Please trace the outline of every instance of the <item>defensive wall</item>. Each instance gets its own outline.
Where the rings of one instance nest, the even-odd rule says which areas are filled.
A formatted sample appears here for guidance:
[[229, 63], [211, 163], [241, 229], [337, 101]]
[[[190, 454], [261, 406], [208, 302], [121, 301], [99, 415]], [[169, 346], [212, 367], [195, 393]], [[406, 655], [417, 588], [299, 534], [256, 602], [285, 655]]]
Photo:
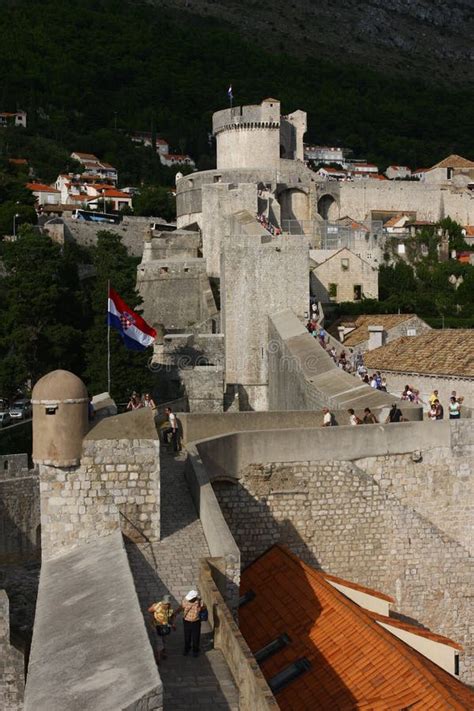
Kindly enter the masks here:
[[0, 564], [14, 563], [16, 564], [37, 558], [40, 548], [40, 534], [39, 480], [37, 471], [28, 469], [28, 458], [26, 454], [0, 455]]
[[435, 222], [448, 216], [463, 225], [473, 224], [474, 218], [474, 193], [466, 189], [451, 189], [445, 185], [434, 185], [413, 181], [388, 181], [362, 180], [352, 182], [338, 183], [339, 194], [338, 205], [338, 217], [349, 215], [356, 220], [363, 220], [374, 211], [392, 211], [398, 213], [409, 211], [416, 212], [417, 219]]
[[[151, 223], [165, 223], [160, 217], [144, 217], [124, 216], [122, 222], [118, 224], [98, 223], [88, 222], [67, 217], [61, 218], [64, 228], [64, 239], [73, 241], [82, 246], [86, 247], [95, 246], [97, 243], [97, 236], [100, 231], [107, 231], [112, 232], [120, 236], [124, 245], [131, 256], [142, 257], [144, 238], [145, 234], [149, 229]], [[45, 230], [55, 229], [56, 225], [54, 223], [50, 225], [46, 224]]]
[[286, 309], [291, 309], [302, 319], [308, 308], [308, 277], [309, 267], [307, 250], [301, 249], [301, 237], [290, 235], [272, 236], [264, 230], [250, 213], [244, 211], [235, 215], [235, 231], [225, 239], [221, 260], [221, 285], [222, 331], [225, 335], [225, 361], [226, 385], [233, 384], [241, 386], [248, 401], [247, 409], [263, 410], [268, 409], [268, 397], [269, 363], [267, 353], [269, 334], [268, 315]]
[[23, 707], [24, 681], [24, 662], [23, 653], [13, 645], [10, 635], [10, 617], [9, 600], [5, 590], [0, 590], [0, 708], [4, 711], [21, 711]]
[[[396, 399], [393, 395], [375, 390], [352, 375], [339, 368], [314, 337], [310, 335], [300, 320], [290, 310], [270, 315], [269, 321], [268, 368], [268, 392], [269, 410], [318, 410], [325, 407], [335, 410], [346, 410], [352, 407], [359, 415], [367, 406], [383, 421], [386, 417], [391, 405]], [[422, 407], [401, 403], [404, 416], [409, 420], [422, 419], [423, 415]]]
[[200, 258], [188, 259], [175, 258], [149, 261], [139, 264], [137, 271], [137, 288], [143, 300], [143, 318], [151, 325], [156, 326], [163, 325], [166, 329], [186, 330], [193, 324], [205, 321], [213, 317], [217, 317], [218, 312], [207, 274], [205, 260]]
[[43, 561], [62, 554], [76, 547], [121, 529], [132, 540], [159, 540], [160, 528], [159, 490], [159, 442], [151, 410], [144, 409], [104, 419], [91, 429], [84, 439], [80, 466], [67, 468], [40, 465], [40, 481]]
[[41, 572], [32, 647], [25, 696], [25, 711], [83, 711], [88, 708], [104, 711], [160, 711], [163, 707], [162, 684], [148, 638], [120, 532], [116, 530], [113, 534], [95, 540], [93, 544], [83, 545], [52, 560], [44, 560]]
[[201, 236], [199, 232], [187, 230], [175, 230], [173, 231], [153, 232], [147, 240], [146, 235], [143, 247], [142, 264], [157, 259], [171, 259], [175, 258], [188, 259], [198, 258], [201, 244]]
[[[102, 420], [82, 439], [82, 452], [78, 466], [68, 466], [39, 464], [42, 530], [42, 563], [25, 700], [26, 711], [96, 708], [113, 711], [157, 711], [163, 707], [161, 683], [139, 605], [122, 538], [123, 533], [131, 542], [152, 542], [160, 537], [160, 489], [159, 442], [151, 410], [144, 409]], [[62, 428], [65, 422], [58, 422], [57, 427]]]
[[[194, 443], [200, 460], [202, 481], [211, 480], [225, 519], [239, 547], [244, 565], [277, 541], [284, 542], [306, 560], [331, 572], [394, 595], [399, 610], [436, 631], [454, 638], [466, 646], [460, 674], [465, 681], [472, 680], [469, 664], [473, 653], [469, 632], [469, 601], [472, 570], [465, 544], [465, 529], [469, 524], [469, 508], [458, 500], [467, 496], [470, 490], [468, 473], [474, 450], [473, 425], [467, 421], [411, 422], [384, 426], [350, 427], [239, 432]], [[432, 465], [435, 461], [439, 463], [435, 484], [431, 483]], [[404, 481], [402, 471], [407, 461], [413, 462]], [[205, 494], [215, 507], [210, 491]]]

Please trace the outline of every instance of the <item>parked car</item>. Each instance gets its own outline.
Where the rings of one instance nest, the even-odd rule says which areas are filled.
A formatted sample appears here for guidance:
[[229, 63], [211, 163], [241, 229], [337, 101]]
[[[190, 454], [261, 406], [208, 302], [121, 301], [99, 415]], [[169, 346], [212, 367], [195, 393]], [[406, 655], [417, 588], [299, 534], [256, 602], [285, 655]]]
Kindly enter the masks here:
[[8, 411], [0, 411], [0, 427], [2, 428], [11, 424], [11, 417]]
[[11, 419], [22, 420], [28, 419], [31, 415], [32, 410], [31, 407], [31, 401], [27, 399], [22, 399], [14, 402], [10, 408], [9, 412]]

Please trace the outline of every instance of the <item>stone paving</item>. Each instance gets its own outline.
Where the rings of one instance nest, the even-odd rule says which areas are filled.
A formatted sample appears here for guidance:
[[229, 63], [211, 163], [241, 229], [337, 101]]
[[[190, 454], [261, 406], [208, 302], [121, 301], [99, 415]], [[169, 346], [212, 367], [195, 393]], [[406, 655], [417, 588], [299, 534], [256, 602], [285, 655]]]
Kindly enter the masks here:
[[[185, 453], [174, 455], [161, 451], [161, 542], [152, 544], [127, 544], [128, 555], [138, 594], [152, 643], [156, 635], [146, 608], [167, 593], [172, 596], [172, 605], [176, 607], [190, 589], [198, 586], [199, 559], [208, 556], [209, 552], [200, 521], [196, 513], [184, 476]], [[201, 631], [201, 653], [199, 657], [183, 656], [183, 639], [182, 624], [180, 619], [177, 624], [177, 630], [166, 639], [168, 658], [160, 663], [159, 670], [164, 684], [164, 709], [176, 711], [203, 711], [207, 709], [238, 711], [239, 707], [237, 690], [222, 653], [213, 648], [212, 632], [208, 623], [203, 623]]]

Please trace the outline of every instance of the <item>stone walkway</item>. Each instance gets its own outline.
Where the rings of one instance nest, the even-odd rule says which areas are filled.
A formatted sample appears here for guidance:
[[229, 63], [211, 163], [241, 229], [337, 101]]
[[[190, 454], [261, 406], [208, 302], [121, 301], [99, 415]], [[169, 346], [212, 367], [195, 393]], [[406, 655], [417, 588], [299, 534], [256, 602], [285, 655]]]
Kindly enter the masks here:
[[[130, 563], [142, 609], [153, 641], [155, 632], [150, 623], [150, 615], [147, 611], [148, 606], [168, 593], [172, 596], [173, 606], [177, 606], [188, 591], [198, 586], [199, 559], [208, 556], [209, 552], [200, 521], [197, 516], [183, 473], [185, 457], [184, 453], [174, 456], [162, 451], [161, 458], [161, 523], [162, 539], [159, 543], [138, 545], [128, 543], [127, 548]], [[159, 669], [164, 685], [164, 711], [203, 711], [207, 709], [238, 711], [239, 706], [237, 689], [221, 652], [213, 648], [212, 632], [208, 623], [203, 623], [201, 631], [201, 655], [197, 658], [183, 656], [183, 639], [182, 624], [179, 620], [176, 631], [166, 639], [168, 658], [160, 663]]]

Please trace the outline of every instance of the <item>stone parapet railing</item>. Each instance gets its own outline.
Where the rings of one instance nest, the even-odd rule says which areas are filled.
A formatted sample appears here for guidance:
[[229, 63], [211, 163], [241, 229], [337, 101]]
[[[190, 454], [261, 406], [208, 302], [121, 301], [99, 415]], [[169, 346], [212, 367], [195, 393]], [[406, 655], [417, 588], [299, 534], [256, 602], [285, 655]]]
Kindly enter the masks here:
[[230, 531], [225, 520], [197, 448], [194, 443], [187, 444], [188, 457], [185, 470], [186, 479], [197, 511], [200, 518], [211, 556], [220, 559], [220, 569], [219, 588], [222, 595], [233, 614], [236, 614], [238, 606], [240, 579], [240, 552]]
[[223, 564], [221, 560], [214, 558], [201, 560], [199, 581], [201, 596], [209, 611], [209, 621], [214, 633], [214, 646], [222, 652], [239, 690], [239, 707], [241, 711], [275, 711], [279, 708], [277, 702], [266, 681], [255, 659], [237, 625], [218, 588], [217, 584]]

